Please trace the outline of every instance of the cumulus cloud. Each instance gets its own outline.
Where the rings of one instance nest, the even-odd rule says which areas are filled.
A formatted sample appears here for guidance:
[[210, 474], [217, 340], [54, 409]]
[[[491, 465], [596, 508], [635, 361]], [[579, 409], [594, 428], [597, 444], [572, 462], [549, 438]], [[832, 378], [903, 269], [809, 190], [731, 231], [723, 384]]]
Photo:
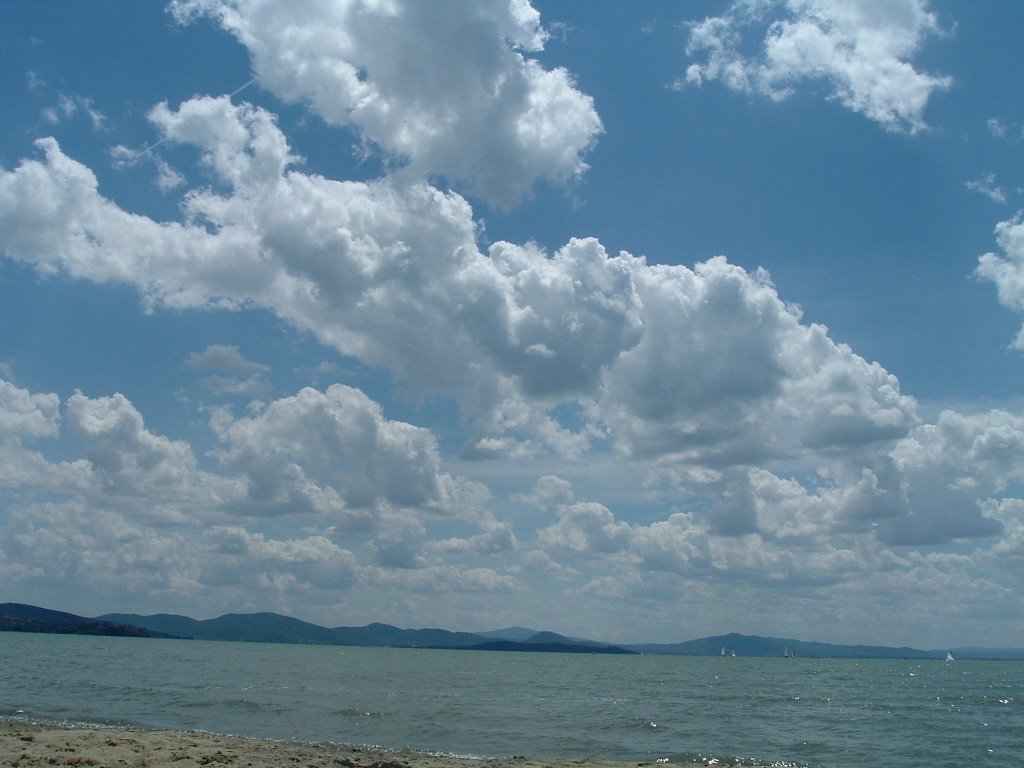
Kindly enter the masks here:
[[439, 471], [440, 457], [433, 435], [427, 430], [384, 418], [380, 407], [359, 390], [335, 384], [322, 393], [307, 387], [294, 396], [276, 400], [255, 414], [238, 419], [221, 410], [212, 423], [225, 448], [218, 453], [222, 464], [246, 478], [246, 497], [235, 505], [237, 510], [258, 516], [308, 512], [331, 514], [355, 526], [367, 524], [369, 511], [379, 508], [410, 508], [442, 514], [450, 513], [453, 479]]
[[[293, 170], [291, 150], [271, 114], [248, 105], [233, 105], [225, 98], [195, 98], [174, 110], [159, 104], [150, 115], [167, 140], [195, 143], [203, 161], [228, 188], [193, 190], [185, 196], [186, 222], [164, 224], [127, 212], [99, 195], [93, 172], [65, 155], [51, 138], [39, 141], [46, 161], [28, 160], [0, 177], [0, 247], [45, 273], [59, 271], [95, 281], [124, 281], [137, 286], [148, 305], [181, 308], [264, 307], [347, 355], [390, 370], [418, 393], [452, 392], [475, 425], [469, 455], [526, 455], [549, 449], [575, 456], [605, 437], [626, 454], [715, 464], [746, 463], [796, 450], [849, 447], [902, 436], [915, 422], [915, 405], [890, 374], [828, 339], [826, 328], [801, 324], [799, 311], [781, 301], [765, 272], [749, 273], [719, 257], [691, 268], [650, 265], [626, 252], [611, 256], [595, 239], [573, 239], [551, 256], [535, 246], [495, 243], [486, 254], [476, 246], [473, 212], [462, 197], [422, 184], [407, 185], [394, 178], [371, 183], [339, 182]], [[584, 407], [591, 423], [571, 431], [553, 415], [558, 404]]]
[[603, 128], [590, 97], [578, 91], [565, 69], [546, 69], [526, 54], [541, 50], [546, 38], [539, 15], [526, 0], [423, 3], [404, 0], [374, 4], [357, 0], [326, 0], [299, 7], [262, 0], [175, 0], [170, 10], [183, 23], [204, 15], [214, 19], [248, 48], [259, 84], [286, 100], [304, 102], [330, 124], [354, 127], [365, 140], [418, 175], [438, 175], [467, 184], [472, 191], [499, 205], [509, 205], [528, 192], [537, 179], [563, 182], [587, 170], [583, 157]]
[[10, 438], [14, 436], [33, 437], [55, 437], [58, 433], [60, 416], [59, 411], [60, 398], [54, 393], [33, 393], [17, 387], [8, 381], [0, 380], [0, 433]]
[[540, 550], [531, 557], [551, 570], [563, 568], [563, 578], [575, 582], [581, 573], [567, 566], [601, 562], [601, 590], [620, 588], [638, 595], [666, 575], [685, 580], [735, 580], [809, 586], [848, 583], [876, 570], [905, 570], [911, 563], [941, 565], [916, 549], [971, 542], [982, 551], [1016, 552], [1024, 519], [1017, 496], [1024, 477], [1024, 419], [1003, 410], [970, 415], [946, 410], [934, 424], [923, 424], [864, 461], [847, 457], [820, 467], [816, 475], [786, 477], [761, 466], [685, 475], [671, 492], [688, 510], [669, 513], [666, 518], [643, 524], [622, 521], [610, 507], [592, 502], [566, 501], [556, 508], [557, 523], [538, 529], [531, 543]]
[[141, 413], [121, 394], [91, 399], [77, 392], [67, 400], [68, 427], [71, 433], [83, 443], [89, 475], [98, 495], [131, 514], [171, 523], [204, 517], [237, 493], [237, 483], [201, 470], [189, 444], [152, 433], [146, 428]]
[[209, 537], [208, 553], [197, 579], [201, 584], [213, 586], [242, 586], [264, 590], [298, 593], [313, 588], [335, 592], [343, 591], [351, 586], [359, 577], [359, 562], [352, 553], [322, 536], [314, 536], [298, 539], [277, 540], [239, 527], [220, 527], [212, 530]]
[[590, 502], [579, 502], [558, 508], [559, 522], [552, 526], [538, 530], [537, 535], [540, 546], [549, 553], [573, 556], [584, 556], [596, 554], [608, 554], [620, 551], [629, 544], [632, 532], [629, 525], [615, 520], [611, 511], [602, 504]]
[[[929, 36], [941, 33], [936, 15], [928, 10], [927, 0], [746, 0], [735, 0], [724, 14], [689, 24], [688, 56], [706, 55], [704, 62], [691, 64], [679, 85], [697, 85], [717, 79], [734, 91], [763, 95], [779, 101], [791, 95], [803, 80], [824, 80], [829, 84], [831, 98], [879, 123], [886, 130], [916, 132], [926, 127], [923, 114], [931, 94], [951, 87], [952, 78], [916, 70], [911, 60]], [[750, 30], [760, 37], [757, 55], [746, 55]]]
[[483, 532], [466, 538], [451, 538], [429, 543], [428, 548], [433, 551], [445, 554], [452, 553], [475, 555], [488, 554], [494, 554], [512, 550], [517, 548], [518, 542], [511, 525], [506, 522], [491, 522]]
[[901, 437], [917, 421], [915, 400], [900, 393], [897, 380], [878, 365], [871, 364], [830, 339], [824, 326], [801, 324], [799, 310], [781, 301], [765, 273], [750, 274], [718, 257], [693, 268], [658, 266], [633, 270], [638, 297], [644, 309], [644, 334], [638, 345], [622, 353], [606, 375], [596, 409], [623, 452], [636, 457], [659, 457], [714, 466], [755, 463], [799, 451], [853, 447]]
[[551, 510], [558, 506], [569, 504], [574, 501], [574, 493], [572, 484], [564, 479], [551, 475], [544, 475], [537, 480], [532, 491], [524, 494], [517, 494], [512, 497], [514, 501], [520, 501], [528, 503], [544, 511]]
[[[1013, 218], [1000, 222], [996, 227], [996, 239], [1004, 255], [993, 252], [986, 253], [980, 257], [975, 273], [978, 277], [994, 282], [997, 288], [999, 301], [1003, 306], [1016, 311], [1024, 311], [1024, 224], [1021, 213]], [[1019, 350], [1024, 349], [1024, 327], [1013, 342], [1013, 347]]]
[[[189, 444], [149, 432], [141, 413], [122, 395], [92, 398], [77, 392], [66, 401], [66, 427], [82, 446], [83, 458], [58, 464], [23, 446], [21, 440], [58, 437], [61, 403], [55, 394], [35, 394], [0, 379], [0, 493], [5, 493], [0, 530], [0, 576], [16, 581], [71, 587], [81, 582], [100, 592], [126, 593], [142, 600], [159, 596], [235, 607], [242, 591], [249, 600], [337, 594], [367, 579], [386, 584], [390, 569], [414, 569], [440, 573], [453, 589], [475, 591], [514, 590], [514, 580], [492, 569], [446, 564], [445, 558], [489, 558], [518, 546], [511, 525], [496, 521], [487, 509], [488, 495], [485, 487], [442, 473], [435, 438], [426, 430], [384, 418], [379, 406], [357, 390], [336, 385], [323, 392], [307, 389], [255, 409], [239, 420], [223, 409], [215, 413], [210, 426], [225, 446], [218, 454], [223, 474], [202, 470]], [[253, 528], [265, 515], [314, 513], [320, 532], [283, 539]], [[199, 365], [249, 368], [254, 365], [230, 347], [218, 347], [195, 356]], [[427, 523], [444, 519], [448, 531], [475, 527], [480, 532], [463, 538], [436, 539]], [[345, 537], [361, 548], [366, 561], [336, 541]]]
[[124, 605], [126, 600], [144, 606], [155, 599], [185, 606], [207, 605], [226, 610], [253, 603], [278, 605], [300, 596], [315, 601], [317, 595], [331, 595], [334, 600], [360, 580], [362, 569], [355, 555], [322, 536], [279, 539], [233, 526], [220, 526], [209, 529], [156, 527], [111, 509], [71, 500], [57, 503], [40, 503], [9, 509], [5, 526], [0, 531], [0, 573], [9, 583], [35, 581], [73, 596], [85, 585], [97, 599]]
[[158, 599], [170, 593], [198, 594], [196, 580], [201, 544], [165, 527], [153, 527], [113, 509], [91, 504], [81, 498], [55, 502], [40, 502], [21, 506], [12, 504], [6, 511], [5, 525], [0, 529], [0, 573], [8, 584], [23, 582], [44, 585], [70, 595], [79, 594], [83, 588], [109, 599], [126, 595], [133, 599]]
[[986, 504], [999, 500], [1009, 487], [1016, 486], [1024, 479], [1021, 461], [1024, 456], [1024, 418], [1004, 411], [994, 411], [973, 415], [947, 411], [941, 414], [936, 424], [920, 426], [894, 448], [893, 458], [901, 474], [910, 505], [915, 513], [889, 522], [885, 533], [893, 540], [902, 543], [930, 543], [997, 535], [1004, 531], [999, 520], [985, 513]]
[[42, 491], [82, 503], [114, 508], [129, 516], [167, 525], [204, 518], [235, 492], [235, 483], [201, 470], [190, 446], [147, 431], [140, 413], [122, 394], [91, 399], [77, 392], [66, 401], [66, 427], [84, 449], [84, 457], [69, 461], [53, 462], [22, 444], [26, 438], [59, 437], [60, 399], [54, 394], [33, 394], [0, 379], [0, 425], [8, 428], [0, 442], [0, 486], [33, 493]]
[[9, 381], [0, 379], [0, 489], [33, 490], [80, 488], [88, 482], [84, 465], [67, 463], [54, 464], [46, 460], [42, 453], [27, 447], [26, 444], [42, 438], [57, 438], [60, 432], [60, 399], [55, 393], [34, 393], [18, 387]]
[[[145, 151], [114, 147], [115, 166], [153, 159], [162, 191], [180, 194], [180, 220], [157, 221], [103, 196], [94, 172], [47, 137], [36, 142], [38, 154], [0, 172], [0, 251], [42, 274], [133, 286], [148, 310], [266, 310], [331, 349], [382, 371], [413, 401], [438, 393], [458, 404], [466, 474], [500, 478], [500, 494], [452, 473], [432, 431], [391, 417], [363, 391], [340, 385], [215, 409], [209, 423], [216, 451], [153, 431], [125, 396], [35, 393], [0, 379], [0, 579], [70, 585], [235, 607], [268, 601], [336, 604], [353, 589], [408, 602], [407, 615], [424, 616], [419, 594], [455, 593], [452, 610], [542, 587], [538, 574], [553, 575], [571, 599], [681, 604], [695, 592], [708, 599], [741, 590], [740, 609], [758, 612], [759, 585], [834, 586], [826, 611], [869, 617], [843, 605], [848, 594], [883, 593], [893, 573], [922, 596], [936, 583], [972, 599], [1013, 579], [978, 575], [1001, 557], [1024, 559], [1024, 513], [1020, 499], [1024, 424], [1013, 412], [945, 413], [928, 425], [892, 373], [836, 341], [782, 298], [765, 271], [743, 269], [720, 256], [690, 265], [662, 266], [581, 236], [550, 252], [535, 244], [482, 243], [470, 196], [509, 206], [539, 182], [562, 182], [579, 174], [602, 124], [568, 73], [536, 62], [546, 34], [529, 2], [318, 1], [301, 7], [257, 0], [180, 0], [171, 7], [181, 22], [209, 16], [248, 48], [259, 85], [286, 100], [299, 102], [383, 159], [386, 176], [366, 182], [339, 181], [308, 171], [268, 110], [220, 96], [157, 104], [147, 115], [157, 136]], [[689, 83], [720, 79], [733, 89], [781, 99], [810, 79], [826, 83], [832, 98], [892, 130], [921, 131], [928, 98], [951, 81], [915, 69], [914, 58], [939, 25], [923, 1], [747, 0], [691, 27]], [[231, 344], [212, 344], [182, 360], [210, 394], [265, 397], [270, 369]], [[999, 254], [982, 256], [976, 274], [997, 284], [1003, 305], [1024, 309], [1022, 229], [1018, 217], [998, 225]], [[196, 160], [201, 172], [178, 173], [152, 151], [173, 146], [176, 164]], [[57, 450], [79, 456], [51, 461], [45, 450], [64, 433], [73, 437]], [[70, 100], [55, 113], [58, 121], [87, 106]], [[980, 193], [1001, 191], [992, 177], [973, 183]], [[487, 458], [525, 459], [513, 469]]]

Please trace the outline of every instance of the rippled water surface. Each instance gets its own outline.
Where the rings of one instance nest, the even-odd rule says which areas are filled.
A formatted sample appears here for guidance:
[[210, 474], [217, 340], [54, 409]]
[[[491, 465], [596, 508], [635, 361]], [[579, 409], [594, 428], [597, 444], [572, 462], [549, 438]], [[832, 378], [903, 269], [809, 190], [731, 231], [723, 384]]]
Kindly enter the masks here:
[[846, 768], [1024, 765], [1024, 662], [863, 661], [859, 660], [588, 655], [353, 648], [0, 633], [0, 717], [214, 731], [256, 737], [367, 744], [486, 756], [522, 754], [631, 760], [692, 757], [742, 757], [752, 765], [778, 764]]

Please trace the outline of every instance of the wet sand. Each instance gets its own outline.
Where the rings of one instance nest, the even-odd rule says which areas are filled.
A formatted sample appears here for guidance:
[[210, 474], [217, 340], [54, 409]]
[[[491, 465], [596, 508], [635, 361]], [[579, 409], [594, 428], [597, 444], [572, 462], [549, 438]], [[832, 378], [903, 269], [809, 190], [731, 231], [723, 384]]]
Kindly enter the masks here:
[[[104, 768], [191, 768], [195, 766], [234, 766], [238, 768], [339, 768], [637, 768], [641, 766], [677, 768], [692, 768], [709, 764], [704, 762], [668, 763], [661, 761], [621, 763], [583, 758], [576, 760], [549, 760], [531, 757], [517, 757], [487, 760], [326, 744], [307, 744], [251, 739], [192, 732], [107, 729], [82, 727], [66, 728], [0, 720], [0, 766], [100, 766]], [[712, 761], [712, 765], [726, 768], [729, 764]]]

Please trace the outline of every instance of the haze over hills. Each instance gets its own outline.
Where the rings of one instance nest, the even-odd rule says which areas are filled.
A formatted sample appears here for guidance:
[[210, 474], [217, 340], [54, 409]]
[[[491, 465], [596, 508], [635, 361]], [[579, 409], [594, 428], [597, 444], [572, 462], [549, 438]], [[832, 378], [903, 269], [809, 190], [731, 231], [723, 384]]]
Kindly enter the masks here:
[[[174, 614], [148, 615], [113, 613], [92, 618], [16, 603], [0, 604], [0, 630], [76, 634], [95, 634], [225, 641], [353, 646], [508, 651], [709, 656], [707, 655], [884, 659], [945, 659], [947, 649], [925, 650], [903, 647], [834, 644], [731, 633], [676, 643], [617, 645], [520, 627], [473, 633], [455, 632], [437, 628], [405, 629], [377, 622], [360, 627], [326, 627], [275, 613], [227, 614], [207, 621]], [[1024, 659], [1023, 648], [952, 648], [958, 659]]]

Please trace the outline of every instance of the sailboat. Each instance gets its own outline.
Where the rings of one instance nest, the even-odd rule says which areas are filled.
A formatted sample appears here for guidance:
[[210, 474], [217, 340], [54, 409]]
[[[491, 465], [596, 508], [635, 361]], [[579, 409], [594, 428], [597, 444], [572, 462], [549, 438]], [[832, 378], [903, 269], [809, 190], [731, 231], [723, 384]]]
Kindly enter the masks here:
[[955, 658], [951, 651], [947, 651], [946, 661], [947, 663], [951, 663], [955, 662]]

